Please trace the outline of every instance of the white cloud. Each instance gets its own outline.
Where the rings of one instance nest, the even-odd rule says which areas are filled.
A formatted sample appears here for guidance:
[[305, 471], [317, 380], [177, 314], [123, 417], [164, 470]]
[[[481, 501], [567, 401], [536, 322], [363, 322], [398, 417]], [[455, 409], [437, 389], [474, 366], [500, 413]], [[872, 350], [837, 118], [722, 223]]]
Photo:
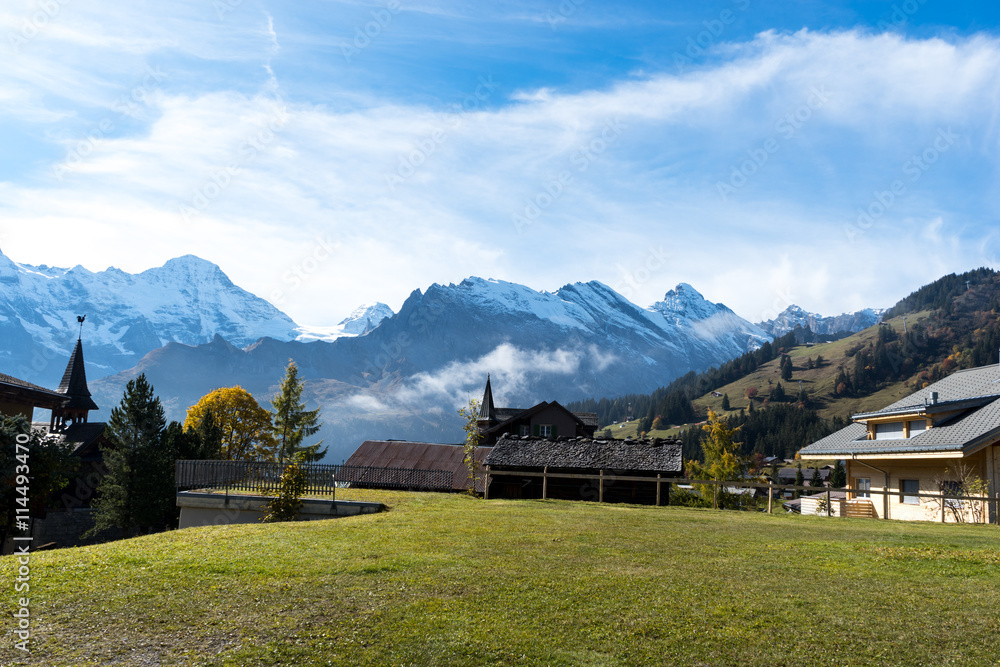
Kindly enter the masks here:
[[[61, 181], [51, 178], [53, 163], [26, 179], [0, 185], [6, 253], [23, 262], [143, 269], [189, 251], [220, 264], [238, 284], [279, 303], [302, 325], [333, 324], [360, 303], [382, 300], [397, 308], [412, 289], [476, 274], [552, 289], [570, 281], [596, 279], [614, 285], [641, 268], [648, 245], [664, 244], [672, 260], [640, 282], [628, 297], [642, 305], [684, 280], [753, 321], [783, 294], [793, 294], [803, 307], [824, 312], [879, 304], [945, 272], [963, 268], [985, 235], [974, 218], [928, 263], [882, 272], [886, 248], [918, 251], [928, 205], [946, 207], [963, 156], [973, 151], [995, 174], [1000, 42], [988, 37], [919, 40], [857, 32], [802, 33], [764, 33], [751, 43], [727, 45], [723, 62], [680, 75], [660, 74], [576, 93], [477, 83], [467, 91], [489, 103], [463, 110], [385, 102], [363, 107], [345, 90], [343, 109], [311, 103], [301, 95], [277, 97], [279, 79], [206, 92], [185, 84], [183, 68], [167, 71], [172, 81], [144, 95], [138, 130], [109, 108], [122, 91], [96, 73], [75, 80], [83, 65], [65, 65], [41, 47], [5, 77], [15, 84], [0, 96], [0, 113], [32, 108], [39, 124], [50, 124], [76, 109], [112, 119], [115, 125]], [[59, 40], [83, 48], [138, 55], [127, 69], [162, 54], [264, 62], [277, 73], [290, 44], [273, 18], [250, 10], [221, 27], [209, 17], [187, 17], [195, 33], [179, 39], [175, 24], [127, 30], [118, 42], [91, 44], [71, 21], [46, 35], [46, 50]], [[903, 177], [903, 162], [949, 126], [963, 137], [858, 241], [843, 232], [878, 191]], [[778, 144], [725, 201], [717, 188], [770, 140]], [[61, 136], [56, 144], [68, 157], [86, 136], [86, 122], [81, 135]], [[236, 28], [221, 47], [198, 47], [193, 41]], [[454, 378], [426, 378], [427, 390], [446, 391]], [[538, 211], [530, 224], [518, 229], [513, 217]], [[946, 229], [954, 211], [939, 216]]]

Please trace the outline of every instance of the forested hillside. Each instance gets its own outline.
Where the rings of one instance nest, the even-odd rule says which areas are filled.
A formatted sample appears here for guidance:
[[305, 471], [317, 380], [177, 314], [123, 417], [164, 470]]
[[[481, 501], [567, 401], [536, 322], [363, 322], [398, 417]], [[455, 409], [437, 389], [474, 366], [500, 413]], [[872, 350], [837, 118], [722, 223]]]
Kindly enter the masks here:
[[[751, 353], [700, 374], [690, 373], [651, 394], [575, 402], [570, 409], [596, 411], [603, 426], [626, 418], [629, 403], [639, 433], [698, 423], [706, 418], [709, 408], [725, 416], [731, 426], [738, 426], [745, 453], [789, 457], [801, 447], [845, 424], [851, 415], [863, 409], [875, 409], [930, 384], [956, 370], [997, 363], [1000, 352], [1000, 273], [983, 268], [965, 273], [948, 275], [910, 294], [887, 311], [882, 323], [840, 341], [806, 346], [795, 342], [810, 339], [808, 330], [796, 330]], [[701, 430], [696, 426], [682, 429], [686, 458], [699, 457]]]

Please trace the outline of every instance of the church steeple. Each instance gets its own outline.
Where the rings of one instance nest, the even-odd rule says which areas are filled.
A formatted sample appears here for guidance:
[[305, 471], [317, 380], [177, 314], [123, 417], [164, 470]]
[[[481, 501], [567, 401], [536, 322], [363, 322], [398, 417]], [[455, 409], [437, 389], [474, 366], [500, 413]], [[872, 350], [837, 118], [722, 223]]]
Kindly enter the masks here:
[[[76, 423], [86, 423], [88, 412], [99, 409], [91, 397], [86, 378], [81, 336], [77, 341], [57, 392], [66, 396], [68, 400], [62, 407], [53, 410], [53, 426], [59, 430]], [[80, 316], [77, 321], [82, 325], [85, 316]]]
[[480, 406], [479, 421], [481, 422], [486, 421], [491, 422], [496, 421], [496, 412], [492, 394], [490, 376], [488, 375], [484, 395]]

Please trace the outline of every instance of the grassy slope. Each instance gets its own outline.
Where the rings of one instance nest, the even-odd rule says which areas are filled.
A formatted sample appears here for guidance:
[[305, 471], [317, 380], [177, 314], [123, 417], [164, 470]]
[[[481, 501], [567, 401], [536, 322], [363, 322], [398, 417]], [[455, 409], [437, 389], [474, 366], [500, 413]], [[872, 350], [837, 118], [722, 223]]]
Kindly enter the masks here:
[[[93, 547], [38, 553], [32, 559], [32, 608], [37, 623], [31, 664], [60, 665], [147, 664], [238, 665], [611, 665], [992, 664], [1000, 652], [1000, 561], [996, 526], [949, 526], [547, 501], [483, 501], [455, 495], [385, 493], [379, 497], [394, 508], [380, 515], [295, 524], [190, 529]], [[14, 654], [9, 637], [0, 650], [0, 662], [7, 663]], [[14, 560], [1, 561], [11, 580]], [[7, 588], [5, 615], [14, 597]]]

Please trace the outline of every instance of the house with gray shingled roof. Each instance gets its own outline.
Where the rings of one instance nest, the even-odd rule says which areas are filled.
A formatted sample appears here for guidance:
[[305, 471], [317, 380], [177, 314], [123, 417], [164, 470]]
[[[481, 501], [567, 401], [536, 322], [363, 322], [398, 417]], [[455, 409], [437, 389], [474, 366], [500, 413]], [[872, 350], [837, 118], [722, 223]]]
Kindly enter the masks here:
[[550, 402], [544, 401], [529, 408], [496, 408], [494, 402], [490, 377], [488, 375], [477, 424], [482, 438], [481, 445], [492, 447], [499, 437], [505, 434], [531, 435], [543, 437], [578, 436], [593, 437], [598, 426], [597, 413], [572, 412], [554, 400]]
[[[1000, 365], [991, 365], [958, 372], [879, 410], [855, 414], [850, 425], [799, 450], [802, 460], [845, 459], [852, 500], [869, 498], [876, 515], [882, 518], [909, 520], [940, 520], [940, 514], [933, 511], [941, 504], [914, 494], [942, 492], [942, 487], [951, 488], [959, 481], [961, 467], [988, 483], [991, 496], [1000, 494]], [[996, 507], [989, 507], [989, 521], [996, 521]], [[869, 493], [889, 490], [887, 495]]]

